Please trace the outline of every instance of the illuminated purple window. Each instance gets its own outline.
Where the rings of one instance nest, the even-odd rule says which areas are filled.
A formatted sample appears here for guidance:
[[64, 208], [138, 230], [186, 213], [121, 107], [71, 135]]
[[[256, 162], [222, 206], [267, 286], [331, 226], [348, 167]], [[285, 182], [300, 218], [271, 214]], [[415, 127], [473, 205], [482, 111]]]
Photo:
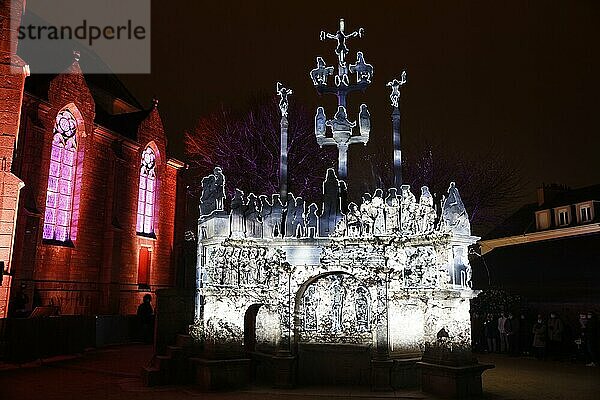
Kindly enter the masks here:
[[138, 194], [137, 220], [136, 227], [138, 233], [149, 234], [154, 233], [153, 218], [155, 214], [155, 210], [154, 206], [155, 202], [156, 176], [155, 169], [156, 157], [152, 148], [148, 145], [142, 154], [142, 156]]
[[44, 239], [66, 242], [70, 239], [70, 234], [73, 198], [73, 190], [75, 174], [75, 163], [77, 151], [76, 133], [77, 125], [75, 118], [69, 110], [63, 110], [57, 115], [53, 133], [53, 139], [51, 152], [44, 222], [43, 235]]

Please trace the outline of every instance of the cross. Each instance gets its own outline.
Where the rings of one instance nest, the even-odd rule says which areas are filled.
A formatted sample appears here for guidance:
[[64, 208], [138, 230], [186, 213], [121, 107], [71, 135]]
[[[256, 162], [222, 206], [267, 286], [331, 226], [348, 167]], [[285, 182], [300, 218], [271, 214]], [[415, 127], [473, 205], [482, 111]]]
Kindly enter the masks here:
[[320, 38], [322, 40], [329, 39], [333, 39], [337, 40], [337, 46], [335, 51], [338, 56], [340, 66], [345, 66], [345, 57], [349, 50], [345, 43], [347, 38], [356, 37], [362, 37], [364, 30], [363, 28], [358, 28], [360, 29], [349, 34], [344, 33], [345, 28], [344, 19], [340, 19], [339, 30], [334, 34], [324, 32], [326, 31], [321, 31]]

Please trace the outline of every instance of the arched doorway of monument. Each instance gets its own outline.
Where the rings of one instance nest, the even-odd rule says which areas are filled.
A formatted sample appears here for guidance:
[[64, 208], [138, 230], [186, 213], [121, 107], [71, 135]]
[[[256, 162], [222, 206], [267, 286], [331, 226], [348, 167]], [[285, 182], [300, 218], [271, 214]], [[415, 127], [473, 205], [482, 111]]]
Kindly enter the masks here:
[[292, 352], [297, 358], [297, 383], [301, 385], [369, 385], [371, 378], [371, 364], [373, 344], [373, 329], [372, 312], [375, 308], [374, 300], [369, 285], [348, 272], [342, 271], [329, 271], [310, 278], [302, 284], [296, 294], [294, 304], [294, 329], [292, 341]]
[[244, 339], [243, 344], [244, 348], [247, 353], [253, 353], [256, 349], [256, 318], [259, 310], [262, 304], [251, 304], [247, 309], [244, 316]]
[[267, 352], [261, 351], [262, 349], [257, 349], [257, 319], [260, 310], [265, 308], [261, 302], [256, 304], [251, 304], [246, 310], [244, 316], [244, 332], [243, 345], [245, 352], [247, 358], [251, 360], [249, 373], [251, 382], [261, 384], [272, 384], [273, 374], [273, 367], [271, 359], [272, 356]]

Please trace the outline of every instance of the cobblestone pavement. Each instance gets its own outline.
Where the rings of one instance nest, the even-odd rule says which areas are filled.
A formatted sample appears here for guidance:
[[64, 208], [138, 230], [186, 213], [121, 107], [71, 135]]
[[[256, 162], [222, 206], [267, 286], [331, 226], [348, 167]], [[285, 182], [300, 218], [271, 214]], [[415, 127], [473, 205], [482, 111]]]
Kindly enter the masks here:
[[[233, 399], [279, 400], [308, 399], [433, 399], [417, 391], [408, 391], [384, 393], [371, 393], [368, 388], [352, 387], [314, 387], [291, 390], [275, 390], [268, 388], [254, 388], [232, 393], [201, 393], [192, 386], [146, 388], [141, 385], [140, 370], [150, 359], [152, 352], [151, 346], [131, 345], [103, 349], [86, 353], [82, 358], [45, 360], [21, 366], [0, 365], [0, 400], [71, 400], [106, 400]], [[485, 372], [483, 376], [485, 399], [536, 399], [554, 399], [595, 400], [600, 399], [600, 368], [588, 368], [580, 364], [565, 362], [542, 361], [526, 358], [515, 358], [499, 355], [480, 355], [480, 361], [495, 364], [496, 368]]]

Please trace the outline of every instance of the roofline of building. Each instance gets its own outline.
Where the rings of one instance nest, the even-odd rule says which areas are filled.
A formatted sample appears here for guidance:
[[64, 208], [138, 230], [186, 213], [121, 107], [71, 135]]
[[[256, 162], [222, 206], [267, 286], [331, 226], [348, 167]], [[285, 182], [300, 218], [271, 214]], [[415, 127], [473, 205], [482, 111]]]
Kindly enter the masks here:
[[497, 248], [527, 243], [537, 242], [547, 240], [571, 237], [600, 232], [600, 223], [594, 223], [588, 224], [563, 228], [553, 229], [500, 238], [487, 240], [481, 240], [477, 243], [480, 245], [482, 255], [488, 253]]
[[130, 138], [124, 136], [104, 126], [94, 122], [94, 132], [98, 134], [103, 138], [110, 141], [119, 140], [129, 148], [135, 151], [139, 150], [142, 145], [138, 142]]

